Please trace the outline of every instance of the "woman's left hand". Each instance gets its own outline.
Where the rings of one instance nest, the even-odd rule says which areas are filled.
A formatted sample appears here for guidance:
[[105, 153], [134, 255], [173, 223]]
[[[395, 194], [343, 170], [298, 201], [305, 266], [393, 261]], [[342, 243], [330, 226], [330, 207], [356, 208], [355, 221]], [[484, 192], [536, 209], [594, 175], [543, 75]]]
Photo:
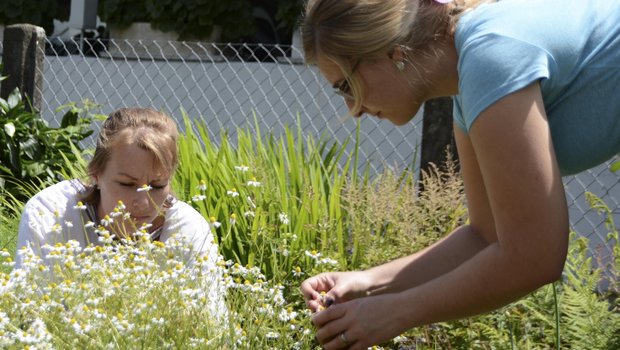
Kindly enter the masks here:
[[337, 349], [364, 349], [396, 337], [409, 328], [401, 316], [406, 314], [407, 310], [403, 313], [401, 304], [396, 294], [383, 294], [385, 295], [370, 296], [332, 305], [328, 308], [313, 315], [312, 321], [317, 328], [316, 338], [323, 347], [328, 350]]

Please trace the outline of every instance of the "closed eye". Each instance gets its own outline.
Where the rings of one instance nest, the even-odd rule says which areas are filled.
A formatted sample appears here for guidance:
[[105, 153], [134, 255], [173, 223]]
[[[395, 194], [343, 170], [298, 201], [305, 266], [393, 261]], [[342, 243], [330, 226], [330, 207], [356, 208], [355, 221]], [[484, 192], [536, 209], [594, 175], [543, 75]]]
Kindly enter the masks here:
[[334, 88], [336, 94], [340, 95], [346, 99], [353, 100], [354, 98], [351, 92], [351, 88], [348, 81], [344, 78], [341, 82], [334, 84], [333, 88]]

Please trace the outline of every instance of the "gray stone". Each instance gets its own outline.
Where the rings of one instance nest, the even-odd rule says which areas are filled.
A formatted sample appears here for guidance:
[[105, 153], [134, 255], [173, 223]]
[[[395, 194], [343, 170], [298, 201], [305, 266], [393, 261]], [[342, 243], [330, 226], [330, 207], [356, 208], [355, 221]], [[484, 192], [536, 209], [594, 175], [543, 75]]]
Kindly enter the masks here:
[[23, 96], [29, 100], [28, 109], [31, 105], [36, 110], [40, 110], [42, 94], [43, 71], [45, 44], [45, 32], [43, 28], [28, 24], [13, 24], [5, 27], [4, 31], [3, 46], [3, 67], [2, 76], [8, 77], [2, 83], [0, 89], [0, 97], [6, 99], [15, 88], [19, 88]]

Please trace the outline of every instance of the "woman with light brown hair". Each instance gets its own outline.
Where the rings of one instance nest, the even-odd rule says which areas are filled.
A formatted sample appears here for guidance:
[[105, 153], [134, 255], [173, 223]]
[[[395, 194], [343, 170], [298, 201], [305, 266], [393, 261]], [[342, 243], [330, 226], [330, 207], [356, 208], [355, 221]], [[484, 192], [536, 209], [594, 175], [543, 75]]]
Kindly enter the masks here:
[[469, 212], [469, 222], [420, 252], [364, 271], [323, 273], [305, 280], [300, 287], [310, 309], [317, 312], [325, 305], [330, 307], [313, 315], [317, 339], [327, 349], [362, 349], [386, 341], [413, 327], [480, 314], [507, 304], [561, 277], [567, 252], [569, 225], [562, 176], [577, 173], [606, 161], [620, 151], [620, 2], [601, 0], [508, 0], [496, 1], [455, 0], [309, 0], [301, 29], [306, 61], [316, 65], [338, 94], [343, 96], [352, 116], [373, 115], [399, 125], [409, 122], [426, 100], [443, 96], [454, 97], [454, 130]]
[[[90, 244], [99, 245], [103, 243], [102, 235], [117, 241], [130, 238], [137, 232], [146, 233], [150, 239], [165, 242], [174, 235], [186, 241], [192, 248], [185, 258], [189, 263], [196, 254], [206, 254], [214, 267], [219, 255], [209, 224], [194, 208], [174, 197], [171, 190], [171, 181], [178, 164], [177, 138], [178, 134], [176, 122], [165, 114], [148, 108], [121, 108], [111, 113], [102, 126], [93, 156], [88, 165], [89, 181], [67, 180], [44, 189], [28, 201], [24, 208], [19, 227], [17, 250], [24, 248], [31, 249], [35, 254], [39, 254], [43, 245], [74, 240], [84, 247]], [[23, 257], [18, 253], [16, 261], [19, 268]]]

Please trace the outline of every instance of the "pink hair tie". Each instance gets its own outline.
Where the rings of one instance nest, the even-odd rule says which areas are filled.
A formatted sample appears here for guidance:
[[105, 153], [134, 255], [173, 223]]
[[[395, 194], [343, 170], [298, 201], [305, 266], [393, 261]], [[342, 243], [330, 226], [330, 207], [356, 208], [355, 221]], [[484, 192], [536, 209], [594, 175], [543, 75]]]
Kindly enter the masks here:
[[433, 0], [436, 2], [442, 4], [447, 4], [453, 1], [454, 0]]

